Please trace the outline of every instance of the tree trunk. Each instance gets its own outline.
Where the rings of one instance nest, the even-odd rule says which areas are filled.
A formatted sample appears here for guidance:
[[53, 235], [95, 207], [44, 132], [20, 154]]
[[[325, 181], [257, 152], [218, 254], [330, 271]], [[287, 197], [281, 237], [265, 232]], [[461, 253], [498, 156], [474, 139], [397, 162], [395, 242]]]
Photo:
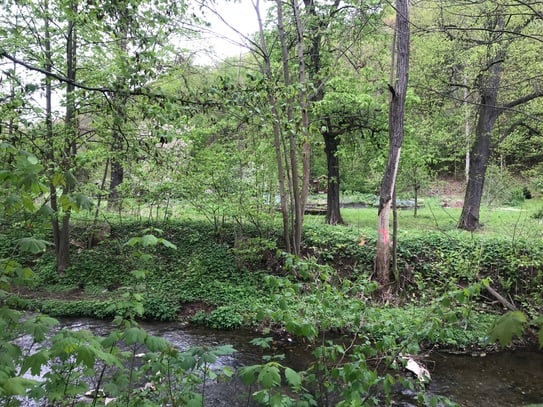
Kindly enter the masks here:
[[414, 186], [414, 217], [417, 217], [418, 211], [418, 194], [420, 187], [420, 186], [417, 182]]
[[[64, 165], [63, 170], [66, 175], [73, 170], [75, 157], [77, 153], [76, 139], [78, 131], [78, 127], [76, 115], [75, 94], [76, 68], [76, 58], [77, 44], [75, 23], [70, 19], [67, 30], [66, 57], [66, 76], [70, 81], [66, 84], [66, 96], [65, 119], [64, 123], [66, 135], [64, 149]], [[57, 273], [63, 274], [70, 265], [70, 228], [71, 208], [65, 208], [61, 214], [57, 213], [56, 222], [59, 223], [56, 247]], [[73, 182], [66, 179], [63, 188], [63, 195], [73, 192], [76, 186]], [[76, 6], [72, 2], [71, 6], [72, 10], [76, 16]]]
[[[124, 168], [122, 164], [119, 159], [112, 158], [111, 160], [110, 179], [108, 199], [108, 209], [112, 209], [118, 207], [119, 203], [119, 192], [117, 187], [123, 183], [124, 179]], [[119, 155], [119, 147], [112, 147], [112, 155], [115, 155], [115, 151]], [[114, 140], [114, 146], [116, 143]]]
[[298, 212], [299, 219], [296, 220], [297, 229], [296, 252], [300, 255], [303, 230], [303, 223], [306, 205], [309, 193], [310, 177], [311, 166], [310, 163], [311, 147], [310, 140], [310, 122], [309, 118], [307, 89], [308, 85], [305, 62], [304, 41], [304, 26], [300, 14], [299, 4], [297, 0], [292, 0], [291, 4], [293, 9], [297, 36], [298, 76], [299, 83], [298, 90], [298, 98], [301, 111], [302, 161], [302, 182], [300, 190], [300, 198]]
[[403, 139], [405, 101], [408, 79], [409, 57], [409, 0], [396, 0], [396, 85], [390, 85], [391, 99], [389, 110], [389, 150], [387, 164], [381, 186], [378, 215], [378, 232], [375, 263], [376, 278], [380, 286], [381, 297], [385, 299], [390, 296], [390, 246], [389, 223], [391, 205]]
[[340, 137], [330, 132], [323, 132], [323, 135], [325, 143], [325, 152], [327, 163], [327, 172], [328, 176], [327, 183], [327, 209], [326, 222], [332, 225], [343, 224], [343, 220], [340, 213], [340, 183], [339, 179], [340, 174], [338, 152], [338, 147], [340, 143]]
[[[286, 103], [286, 117], [287, 123], [288, 145], [285, 149], [287, 157], [285, 168], [290, 169], [290, 175], [289, 180], [290, 184], [291, 210], [293, 224], [292, 228], [291, 247], [292, 254], [296, 255], [300, 255], [304, 211], [303, 181], [301, 189], [299, 180], [298, 157], [298, 146], [296, 138], [298, 126], [295, 124], [294, 109], [294, 98], [288, 97]], [[281, 48], [281, 59], [283, 71], [283, 80], [286, 90], [291, 86], [288, 49], [286, 34], [284, 30], [282, 4], [281, 0], [276, 1], [278, 12], [278, 22], [277, 27]]]
[[[298, 127], [295, 123], [294, 110], [294, 99], [291, 97], [287, 97], [286, 106], [286, 111], [288, 142], [288, 165], [290, 168], [290, 180], [291, 210], [293, 220], [292, 235], [292, 244], [291, 249], [293, 255], [300, 255], [301, 236], [302, 232], [304, 211], [303, 206], [299, 179], [298, 158], [298, 146], [296, 138], [296, 131]], [[283, 72], [283, 80], [286, 90], [291, 86], [288, 47], [286, 35], [284, 28], [282, 6], [281, 0], [277, 0], [276, 3], [278, 7], [278, 23], [277, 27], [281, 48], [281, 60]]]
[[498, 54], [489, 62], [488, 69], [480, 75], [478, 82], [479, 83], [480, 101], [478, 112], [478, 120], [476, 128], [476, 140], [470, 154], [470, 163], [468, 179], [462, 212], [458, 224], [458, 228], [469, 231], [475, 231], [481, 227], [480, 218], [480, 207], [483, 193], [485, 177], [491, 150], [491, 134], [495, 123], [501, 111], [497, 101], [503, 64], [503, 50], [496, 53]]
[[[290, 235], [288, 203], [288, 197], [286, 185], [286, 172], [283, 163], [283, 158], [281, 138], [281, 120], [277, 101], [275, 96], [272, 92], [272, 90], [268, 90], [267, 96], [271, 109], [274, 120], [272, 124], [273, 134], [273, 142], [278, 173], [278, 179], [280, 206], [283, 229], [283, 238], [285, 246], [285, 250], [290, 253], [292, 251]], [[259, 2], [257, 1], [254, 6], [258, 21], [259, 27], [260, 48], [264, 58], [264, 63], [261, 69], [268, 81], [273, 82], [272, 71], [270, 56], [267, 50], [263, 25], [259, 7]], [[282, 22], [281, 4], [278, 4], [278, 25], [282, 25]], [[274, 197], [270, 197], [272, 204], [274, 204]]]
[[[112, 122], [112, 140], [110, 150], [111, 158], [110, 180], [107, 209], [118, 209], [120, 206], [120, 197], [118, 187], [124, 182], [124, 170], [122, 157], [124, 144], [124, 138], [123, 129], [127, 119], [126, 106], [128, 102], [128, 97], [120, 92], [113, 95], [112, 100], [113, 115]], [[127, 57], [129, 49], [128, 44], [128, 39], [130, 24], [130, 18], [125, 10], [120, 9], [115, 34], [118, 43], [119, 51], [123, 57]], [[116, 88], [128, 91], [127, 78], [120, 77], [117, 81]]]

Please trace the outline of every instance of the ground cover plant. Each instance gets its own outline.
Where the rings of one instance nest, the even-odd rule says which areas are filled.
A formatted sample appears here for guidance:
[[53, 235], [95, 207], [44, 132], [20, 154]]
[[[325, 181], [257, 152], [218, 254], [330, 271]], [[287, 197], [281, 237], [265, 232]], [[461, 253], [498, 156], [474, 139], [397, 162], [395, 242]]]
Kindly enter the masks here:
[[[419, 385], [394, 372], [402, 366], [400, 353], [414, 354], [430, 346], [460, 349], [486, 346], [499, 340], [503, 345], [522, 332], [530, 320], [537, 324], [541, 303], [541, 245], [521, 238], [500, 238], [493, 234], [450, 234], [437, 227], [433, 232], [410, 230], [402, 234], [398, 248], [397, 303], [385, 305], [375, 301], [376, 284], [371, 277], [376, 235], [359, 224], [337, 228], [326, 224], [317, 216], [305, 225], [301, 257], [283, 251], [280, 231], [272, 222], [264, 228], [222, 222], [220, 230], [207, 218], [152, 223], [106, 212], [107, 236], [90, 245], [88, 224], [94, 222], [91, 213], [81, 212], [73, 218], [76, 239], [71, 248], [71, 266], [58, 273], [55, 255], [48, 246], [48, 228], [37, 222], [27, 224], [26, 232], [37, 237], [26, 237], [11, 223], [4, 226], [1, 251], [4, 255], [2, 292], [4, 364], [0, 385], [6, 405], [18, 405], [20, 395], [60, 405], [66, 402], [77, 405], [79, 395], [89, 389], [90, 383], [111, 383], [92, 395], [94, 405], [103, 405], [106, 394], [115, 396], [112, 402], [127, 405], [151, 404], [202, 405], [208, 379], [220, 376], [208, 366], [218, 356], [232, 352], [232, 348], [173, 350], [167, 342], [149, 335], [137, 325], [140, 319], [177, 320], [224, 329], [248, 326], [257, 328], [265, 335], [289, 334], [313, 344], [315, 361], [305, 370], [295, 371], [274, 356], [240, 370], [238, 377], [259, 403], [266, 405], [374, 405], [394, 399], [395, 384], [417, 388], [422, 405], [435, 403]], [[49, 317], [21, 314], [12, 307], [62, 316], [90, 316], [113, 319], [116, 329], [105, 339], [88, 333], [62, 330], [46, 341], [46, 335], [56, 322]], [[491, 285], [523, 308], [494, 322], [502, 304], [492, 304], [493, 298], [484, 298], [485, 289]], [[139, 349], [147, 350], [145, 375], [155, 376], [166, 369], [172, 374], [151, 384], [154, 394], [139, 386], [143, 378], [135, 369]], [[354, 339], [347, 347], [325, 340], [331, 331]], [[27, 349], [12, 342], [23, 334], [33, 337]], [[41, 382], [22, 377], [27, 370], [36, 375], [49, 368]], [[234, 374], [228, 369], [219, 374], [226, 379]], [[368, 209], [360, 209], [360, 217], [368, 217]], [[266, 347], [266, 337], [257, 343]]]
[[[53, 256], [40, 254], [33, 262], [36, 276], [32, 287], [44, 297], [39, 307], [56, 315], [67, 314], [74, 315], [79, 307], [82, 315], [106, 316], [112, 297], [134, 283], [133, 271], [144, 267], [147, 271], [137, 286], [144, 297], [145, 318], [161, 320], [172, 320], [188, 312], [193, 321], [218, 327], [231, 328], [256, 321], [251, 305], [260, 303], [267, 295], [263, 290], [263, 278], [269, 274], [285, 277], [292, 275], [303, 279], [305, 272], [299, 264], [294, 268], [288, 254], [281, 254], [277, 240], [246, 236], [236, 241], [235, 233], [225, 233], [218, 239], [212, 228], [201, 220], [156, 225], [156, 231], [162, 233], [159, 237], [172, 242], [177, 250], [159, 247], [148, 248], [154, 256], [152, 261], [140, 257], [133, 248], [122, 241], [131, 236], [137, 236], [144, 228], [140, 223], [113, 225], [110, 238], [94, 248], [74, 252], [75, 264], [61, 277], [55, 272]], [[501, 238], [489, 233], [481, 236], [410, 230], [400, 233], [398, 252], [399, 279], [396, 284], [401, 302], [420, 304], [448, 291], [466, 287], [487, 277], [494, 288], [534, 315], [540, 308], [539, 294], [542, 282], [540, 254], [543, 249], [541, 245], [524, 239]], [[309, 222], [304, 232], [304, 251], [309, 263], [333, 268], [338, 285], [347, 282], [363, 287], [371, 281], [375, 235], [360, 226], [338, 227]], [[64, 311], [60, 301], [54, 301], [55, 292], [79, 301], [65, 304]], [[30, 304], [37, 308], [39, 300], [33, 299]], [[495, 301], [486, 293], [489, 302]], [[359, 209], [368, 212], [372, 209]]]

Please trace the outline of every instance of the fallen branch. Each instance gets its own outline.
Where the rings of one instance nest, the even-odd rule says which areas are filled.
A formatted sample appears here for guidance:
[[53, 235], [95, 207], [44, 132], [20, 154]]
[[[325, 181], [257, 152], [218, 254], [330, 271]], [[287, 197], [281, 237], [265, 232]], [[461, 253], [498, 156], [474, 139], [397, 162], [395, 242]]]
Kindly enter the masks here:
[[499, 302], [505, 307], [510, 310], [513, 311], [517, 311], [518, 309], [514, 304], [510, 302], [495, 290], [489, 285], [485, 285], [487, 291]]

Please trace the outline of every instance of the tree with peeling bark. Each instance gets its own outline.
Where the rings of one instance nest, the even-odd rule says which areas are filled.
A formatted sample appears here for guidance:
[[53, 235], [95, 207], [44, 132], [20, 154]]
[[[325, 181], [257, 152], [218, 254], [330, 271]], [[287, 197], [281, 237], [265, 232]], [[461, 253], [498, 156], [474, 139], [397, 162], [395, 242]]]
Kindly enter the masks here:
[[390, 294], [390, 261], [391, 243], [389, 229], [390, 214], [404, 133], [404, 112], [408, 81], [409, 59], [410, 30], [409, 11], [409, 0], [397, 0], [395, 5], [396, 11], [396, 16], [392, 66], [394, 82], [389, 85], [390, 94], [389, 115], [389, 149], [388, 158], [384, 175], [380, 190], [378, 214], [378, 231], [375, 261], [375, 268], [376, 278], [379, 284], [382, 298], [386, 299]]

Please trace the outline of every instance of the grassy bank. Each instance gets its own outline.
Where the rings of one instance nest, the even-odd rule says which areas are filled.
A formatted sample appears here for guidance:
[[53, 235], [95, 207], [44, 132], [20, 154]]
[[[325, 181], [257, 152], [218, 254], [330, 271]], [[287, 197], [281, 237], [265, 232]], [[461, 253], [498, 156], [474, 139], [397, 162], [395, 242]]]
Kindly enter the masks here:
[[[242, 235], [233, 225], [225, 225], [219, 236], [208, 223], [202, 221], [168, 222], [146, 231], [141, 222], [112, 224], [110, 237], [91, 249], [73, 248], [71, 267], [61, 277], [56, 273], [53, 253], [47, 252], [27, 261], [36, 273], [29, 286], [15, 289], [9, 303], [58, 316], [87, 316], [109, 318], [132, 307], [144, 318], [155, 320], [175, 320], [222, 329], [250, 326], [264, 330], [285, 328], [306, 337], [316, 330], [354, 331], [375, 338], [457, 347], [484, 346], [488, 329], [497, 314], [503, 311], [500, 305], [478, 282], [488, 278], [491, 286], [530, 315], [541, 311], [543, 284], [543, 243], [537, 240], [486, 233], [481, 235], [420, 229], [414, 226], [401, 230], [398, 258], [397, 300], [395, 304], [375, 304], [372, 295], [375, 285], [371, 279], [375, 242], [375, 232], [361, 223], [345, 227], [333, 227], [322, 224], [322, 219], [310, 218], [305, 229], [304, 245], [305, 259], [296, 259], [282, 252], [272, 227], [265, 237], [246, 227]], [[130, 238], [152, 234], [175, 245], [175, 249], [162, 245], [126, 245]], [[75, 229], [74, 237], [85, 241], [85, 227]], [[370, 217], [372, 209], [356, 211], [357, 218]], [[426, 206], [415, 222], [418, 226], [430, 209]]]

